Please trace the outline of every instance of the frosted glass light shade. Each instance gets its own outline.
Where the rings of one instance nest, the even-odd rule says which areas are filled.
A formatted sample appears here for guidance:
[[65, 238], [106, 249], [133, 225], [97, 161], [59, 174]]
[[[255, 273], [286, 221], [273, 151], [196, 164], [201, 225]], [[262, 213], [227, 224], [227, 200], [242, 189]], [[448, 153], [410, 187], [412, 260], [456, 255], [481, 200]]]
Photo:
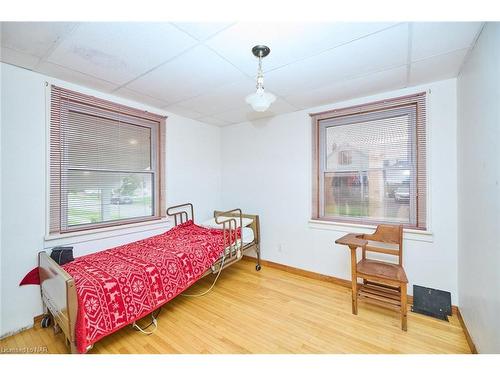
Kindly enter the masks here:
[[246, 97], [246, 102], [251, 105], [254, 110], [258, 112], [265, 112], [276, 99], [276, 96], [271, 93], [267, 92], [260, 88], [255, 92], [255, 93], [251, 94]]

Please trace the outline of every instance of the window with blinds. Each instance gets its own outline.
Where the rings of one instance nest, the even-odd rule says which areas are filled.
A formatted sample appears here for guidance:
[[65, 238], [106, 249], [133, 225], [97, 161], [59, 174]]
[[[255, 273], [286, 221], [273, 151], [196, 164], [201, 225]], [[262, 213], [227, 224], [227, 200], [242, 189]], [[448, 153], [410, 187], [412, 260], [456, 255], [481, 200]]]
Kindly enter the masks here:
[[165, 213], [165, 186], [162, 171], [164, 167], [165, 117], [142, 111], [54, 86], [51, 86], [50, 151], [50, 217], [49, 230], [50, 234], [62, 233], [131, 223], [161, 218]]
[[373, 224], [386, 223], [403, 224], [407, 228], [426, 229], [426, 126], [425, 93], [408, 96], [315, 114], [312, 114], [313, 124], [313, 202], [312, 218], [317, 219]]

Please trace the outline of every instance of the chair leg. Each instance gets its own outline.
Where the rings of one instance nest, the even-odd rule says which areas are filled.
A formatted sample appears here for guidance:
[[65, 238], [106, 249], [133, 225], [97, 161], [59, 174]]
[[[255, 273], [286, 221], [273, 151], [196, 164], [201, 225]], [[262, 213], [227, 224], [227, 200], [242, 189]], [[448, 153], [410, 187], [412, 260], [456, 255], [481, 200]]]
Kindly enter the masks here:
[[357, 279], [356, 275], [353, 275], [352, 282], [352, 314], [356, 315], [358, 314], [357, 297]]
[[357, 268], [356, 270], [357, 264], [357, 247], [355, 246], [349, 246], [351, 251], [351, 267], [352, 289], [352, 314], [357, 315], [358, 311], [357, 304]]
[[407, 285], [405, 284], [401, 284], [400, 291], [401, 289], [401, 326], [403, 331], [407, 331]]

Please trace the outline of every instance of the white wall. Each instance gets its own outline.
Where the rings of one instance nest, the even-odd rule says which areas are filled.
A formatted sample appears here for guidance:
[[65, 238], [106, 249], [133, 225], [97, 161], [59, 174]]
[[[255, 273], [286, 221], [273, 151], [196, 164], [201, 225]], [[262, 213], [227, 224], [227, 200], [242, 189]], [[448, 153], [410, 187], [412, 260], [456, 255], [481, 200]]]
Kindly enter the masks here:
[[203, 220], [211, 216], [213, 210], [220, 207], [221, 162], [220, 155], [220, 128], [166, 113], [160, 110], [77, 86], [5, 64], [1, 64], [1, 219], [1, 302], [0, 337], [33, 324], [33, 317], [42, 313], [39, 290], [36, 286], [17, 287], [23, 276], [37, 264], [37, 254], [40, 250], [60, 244], [74, 244], [76, 256], [111, 247], [165, 231], [169, 224], [146, 226], [112, 232], [97, 236], [78, 237], [53, 241], [45, 241], [46, 185], [46, 92], [45, 81], [124, 104], [168, 115], [166, 152], [167, 204], [172, 205], [189, 201], [193, 203], [198, 220]]
[[[2, 210], [2, 172], [1, 174], [2, 168], [2, 139], [1, 137], [3, 125], [2, 127], [3, 112], [2, 97], [3, 97], [2, 92], [3, 90], [0, 89], [0, 337], [1, 335], [1, 317], [3, 314], [3, 303], [1, 295], [3, 288], [2, 286], [3, 284], [1, 275], [3, 274], [2, 258], [1, 253], [2, 255], [2, 214], [1, 216]], [[2, 73], [2, 69], [0, 67], [0, 88], [1, 86], [3, 77]]]
[[498, 316], [500, 309], [500, 244], [498, 236], [500, 225], [500, 72], [500, 23], [488, 23], [483, 30], [475, 46], [462, 69], [458, 81], [458, 176], [459, 248], [458, 257], [460, 309], [473, 340], [480, 353], [500, 353], [500, 323]]
[[458, 304], [457, 285], [457, 193], [456, 138], [456, 79], [419, 86], [287, 114], [254, 122], [247, 122], [223, 128], [222, 133], [223, 154], [222, 189], [222, 201], [224, 208], [240, 207], [248, 212], [261, 215], [262, 255], [264, 259], [324, 274], [350, 279], [350, 257], [347, 249], [334, 244], [334, 240], [349, 232], [361, 230], [353, 227], [337, 227], [333, 230], [317, 229], [307, 222], [311, 213], [311, 123], [309, 113], [429, 90], [428, 101], [428, 140], [430, 199], [430, 235], [405, 234], [404, 264], [411, 284], [416, 284], [451, 291], [453, 304]]

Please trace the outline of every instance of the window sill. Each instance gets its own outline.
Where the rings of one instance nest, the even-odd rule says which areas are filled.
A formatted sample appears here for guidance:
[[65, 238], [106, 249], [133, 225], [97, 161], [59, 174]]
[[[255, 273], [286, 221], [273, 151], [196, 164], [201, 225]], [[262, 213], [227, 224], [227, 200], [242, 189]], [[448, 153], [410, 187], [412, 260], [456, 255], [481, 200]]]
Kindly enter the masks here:
[[[376, 229], [376, 225], [361, 224], [337, 222], [333, 222], [321, 220], [310, 219], [308, 222], [309, 224], [309, 228], [319, 230], [328, 230], [347, 233], [354, 232], [367, 233], [371, 233]], [[433, 233], [430, 231], [419, 230], [413, 229], [406, 229], [406, 227], [403, 231], [403, 237], [405, 240], [429, 242], [433, 242]]]
[[162, 229], [170, 229], [170, 220], [166, 218], [162, 218], [154, 220], [111, 227], [85, 230], [77, 232], [73, 232], [61, 234], [47, 235], [44, 238], [44, 248], [63, 245], [69, 243], [73, 244], [78, 243], [107, 238], [120, 236], [137, 233]]

